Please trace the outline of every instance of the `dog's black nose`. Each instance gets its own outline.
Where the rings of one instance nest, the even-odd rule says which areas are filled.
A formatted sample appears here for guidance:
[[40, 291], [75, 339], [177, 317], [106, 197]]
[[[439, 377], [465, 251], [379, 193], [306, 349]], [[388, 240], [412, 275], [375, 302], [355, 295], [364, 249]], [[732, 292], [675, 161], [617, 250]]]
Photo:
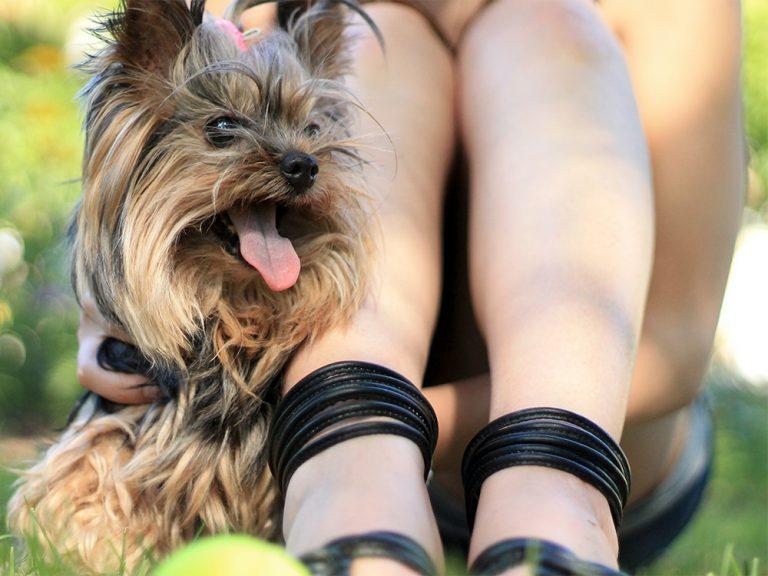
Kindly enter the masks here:
[[299, 152], [288, 152], [282, 158], [279, 165], [281, 172], [286, 179], [292, 186], [297, 194], [305, 193], [314, 183], [320, 168], [315, 158], [311, 155]]

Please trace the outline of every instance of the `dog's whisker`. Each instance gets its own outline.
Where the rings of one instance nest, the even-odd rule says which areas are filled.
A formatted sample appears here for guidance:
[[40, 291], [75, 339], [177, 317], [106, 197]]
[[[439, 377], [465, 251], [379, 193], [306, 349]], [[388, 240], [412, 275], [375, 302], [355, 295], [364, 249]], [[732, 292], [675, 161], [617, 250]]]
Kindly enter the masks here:
[[381, 134], [371, 134], [370, 137], [338, 140], [329, 145], [348, 148], [354, 150], [367, 150], [391, 153], [391, 148], [380, 146], [365, 140], [374, 139]]

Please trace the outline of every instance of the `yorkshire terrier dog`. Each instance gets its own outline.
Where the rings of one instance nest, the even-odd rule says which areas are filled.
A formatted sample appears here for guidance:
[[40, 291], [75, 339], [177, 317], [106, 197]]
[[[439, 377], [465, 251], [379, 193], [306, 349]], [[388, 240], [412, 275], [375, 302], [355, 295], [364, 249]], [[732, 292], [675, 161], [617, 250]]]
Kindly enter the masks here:
[[104, 49], [84, 63], [90, 80], [83, 92], [86, 110], [82, 194], [72, 225], [72, 275], [77, 295], [91, 294], [103, 315], [130, 335], [165, 397], [148, 406], [109, 406], [94, 395], [87, 397], [60, 438], [23, 477], [9, 508], [9, 524], [17, 535], [34, 536], [89, 573], [136, 567], [147, 554], [158, 557], [200, 534], [237, 531], [269, 538], [278, 537], [280, 502], [263, 453], [271, 409], [279, 395], [279, 375], [293, 351], [325, 330], [348, 320], [361, 304], [365, 293], [372, 227], [359, 169], [362, 162], [351, 134], [356, 104], [343, 83], [351, 67], [347, 28], [352, 11], [361, 11], [352, 1], [280, 2], [275, 29], [242, 33], [239, 22], [245, 10], [265, 0], [237, 0], [220, 21], [207, 15], [202, 0], [129, 0], [103, 20]]

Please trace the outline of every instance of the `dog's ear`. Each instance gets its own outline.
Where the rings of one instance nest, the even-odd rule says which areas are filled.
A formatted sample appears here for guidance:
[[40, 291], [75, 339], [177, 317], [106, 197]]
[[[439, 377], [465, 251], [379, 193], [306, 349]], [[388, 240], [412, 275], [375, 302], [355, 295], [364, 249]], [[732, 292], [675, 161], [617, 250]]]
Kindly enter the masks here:
[[313, 76], [320, 78], [338, 79], [349, 72], [349, 56], [347, 48], [349, 37], [346, 31], [350, 21], [350, 12], [357, 13], [373, 31], [383, 47], [383, 39], [377, 26], [356, 0], [319, 0], [315, 2], [304, 0], [278, 0], [278, 22], [291, 36], [298, 46], [298, 53]]
[[184, 0], [123, 0], [120, 8], [105, 19], [104, 28], [112, 40], [108, 40], [112, 47], [111, 57], [112, 63], [135, 72], [146, 72], [162, 77], [167, 77], [174, 61], [203, 19], [205, 0], [192, 0], [190, 7]]
[[302, 0], [289, 0], [278, 3], [278, 22], [294, 40], [298, 49], [298, 54], [313, 77], [337, 79], [348, 72], [349, 61], [345, 48], [345, 31], [348, 20], [346, 12], [339, 3], [323, 0], [310, 6]]

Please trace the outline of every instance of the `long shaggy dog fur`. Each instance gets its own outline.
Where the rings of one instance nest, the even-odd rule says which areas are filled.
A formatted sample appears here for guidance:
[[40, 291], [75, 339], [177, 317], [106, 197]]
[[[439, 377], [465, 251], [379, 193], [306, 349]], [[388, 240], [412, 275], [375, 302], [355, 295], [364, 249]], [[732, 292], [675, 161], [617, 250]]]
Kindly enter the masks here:
[[[107, 46], [83, 66], [92, 77], [84, 92], [86, 109], [83, 195], [73, 222], [73, 280], [77, 295], [91, 294], [104, 315], [127, 332], [152, 366], [151, 375], [166, 397], [148, 406], [107, 410], [95, 395], [88, 398], [61, 437], [23, 478], [9, 508], [9, 524], [18, 535], [43, 534], [59, 553], [87, 571], [101, 572], [136, 566], [145, 554], [162, 555], [198, 534], [238, 531], [275, 539], [279, 526], [279, 501], [264, 457], [264, 444], [280, 373], [292, 352], [333, 325], [348, 320], [364, 296], [371, 229], [359, 180], [360, 159], [350, 135], [354, 102], [342, 83], [350, 68], [345, 33], [348, 11], [338, 3], [324, 0], [282, 19], [284, 26], [258, 35], [247, 35], [248, 49], [242, 52], [223, 28], [204, 14], [204, 0], [128, 0], [120, 11], [105, 18], [102, 30]], [[259, 203], [274, 204], [283, 215], [279, 233], [291, 240], [302, 267], [297, 284], [282, 293], [269, 290], [259, 273], [244, 262], [220, 234], [228, 210]], [[277, 167], [279, 158], [289, 150], [312, 154], [320, 165], [317, 181], [307, 193], [295, 195]], [[216, 118], [236, 119], [235, 128], [215, 145]], [[240, 0], [227, 13], [234, 23], [253, 2]]]

